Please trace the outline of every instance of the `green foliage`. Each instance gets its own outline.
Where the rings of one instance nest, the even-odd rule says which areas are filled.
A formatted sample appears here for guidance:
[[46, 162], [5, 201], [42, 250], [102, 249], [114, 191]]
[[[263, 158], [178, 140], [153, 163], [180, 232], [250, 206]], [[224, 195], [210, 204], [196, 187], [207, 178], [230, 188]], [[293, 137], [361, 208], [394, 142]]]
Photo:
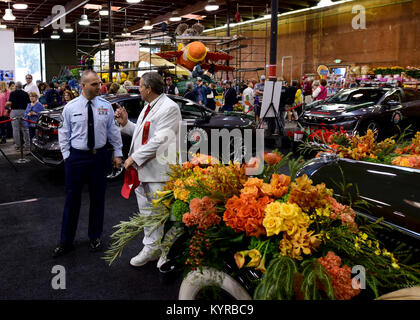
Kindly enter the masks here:
[[189, 204], [181, 200], [177, 199], [172, 206], [172, 212], [174, 215], [177, 221], [181, 222], [182, 220], [183, 215], [188, 212], [189, 212]]
[[117, 257], [120, 257], [125, 246], [140, 235], [144, 230], [144, 228], [151, 228], [150, 233], [151, 233], [164, 224], [168, 220], [169, 212], [162, 205], [157, 208], [146, 209], [143, 211], [155, 211], [154, 214], [137, 213], [128, 220], [130, 221], [123, 221], [113, 227], [118, 230], [111, 235], [113, 241], [108, 251], [105, 252], [105, 257], [102, 258], [111, 265]]
[[254, 299], [259, 300], [289, 300], [293, 298], [294, 294], [294, 280], [295, 274], [299, 271], [296, 262], [291, 258], [287, 256], [279, 256], [271, 261], [267, 270], [254, 292]]
[[[265, 166], [263, 171], [259, 177], [263, 179], [265, 183], [270, 183], [271, 178], [273, 174], [280, 174], [281, 172], [281, 168], [285, 166], [288, 161], [293, 154], [292, 152], [291, 152], [286, 155], [282, 157], [281, 161], [271, 166], [269, 165]], [[278, 152], [278, 150], [276, 149], [272, 151], [274, 152]]]
[[301, 265], [303, 281], [301, 286], [301, 290], [303, 294], [305, 300], [319, 300], [325, 297], [321, 294], [325, 293], [326, 297], [331, 300], [335, 299], [334, 292], [328, 272], [324, 269], [320, 263], [319, 263], [316, 258], [304, 261]]
[[307, 163], [304, 161], [302, 156], [301, 156], [296, 159], [291, 159], [288, 164], [290, 173], [291, 181], [295, 181], [296, 175], [299, 170]]

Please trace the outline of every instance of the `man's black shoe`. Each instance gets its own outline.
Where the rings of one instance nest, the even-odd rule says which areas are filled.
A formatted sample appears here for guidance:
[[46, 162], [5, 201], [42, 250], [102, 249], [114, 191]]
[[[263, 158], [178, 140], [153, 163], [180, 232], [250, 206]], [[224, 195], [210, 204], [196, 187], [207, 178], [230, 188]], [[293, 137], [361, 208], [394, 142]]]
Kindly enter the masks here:
[[102, 247], [102, 243], [100, 239], [93, 239], [95, 240], [90, 240], [89, 249], [91, 252], [95, 252], [100, 250]]
[[54, 249], [53, 253], [53, 257], [56, 258], [60, 256], [64, 255], [73, 250], [75, 248], [71, 245], [67, 245], [61, 244]]

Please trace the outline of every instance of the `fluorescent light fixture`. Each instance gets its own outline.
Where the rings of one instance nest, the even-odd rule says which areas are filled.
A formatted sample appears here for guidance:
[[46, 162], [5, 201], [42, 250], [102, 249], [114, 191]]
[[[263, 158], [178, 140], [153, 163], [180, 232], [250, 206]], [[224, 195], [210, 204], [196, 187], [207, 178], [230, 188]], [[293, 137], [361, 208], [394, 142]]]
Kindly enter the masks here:
[[50, 37], [52, 39], [60, 39], [60, 36], [56, 30], [54, 30]]
[[208, 11], [215, 11], [219, 9], [219, 5], [217, 5], [215, 0], [209, 0], [207, 5], [205, 6], [205, 10]]
[[64, 29], [63, 30], [64, 33], [72, 33], [74, 31], [70, 24], [66, 23], [66, 25]]
[[172, 16], [168, 19], [172, 22], [178, 22], [182, 20], [181, 16], [180, 16], [178, 11], [176, 9], [172, 14]]
[[145, 25], [143, 26], [143, 30], [151, 30], [153, 29], [153, 25], [151, 25], [151, 21], [149, 20], [145, 20]]
[[13, 4], [13, 8], [17, 10], [24, 10], [28, 8], [28, 5], [22, 1], [20, 1], [18, 2]]
[[90, 21], [88, 19], [86, 14], [82, 14], [84, 15], [81, 15], [81, 20], [78, 21], [79, 25], [81, 25], [85, 26], [90, 25]]
[[[299, 13], [317, 10], [321, 8], [317, 6], [314, 6], [314, 7], [296, 10], [287, 12], [280, 14], [278, 14], [278, 18], [279, 18]], [[263, 22], [263, 21], [271, 19], [271, 15], [265, 15], [264, 17], [245, 21], [235, 24], [235, 26], [250, 24], [258, 22]], [[204, 30], [203, 33], [207, 33], [213, 31], [222, 30], [228, 27], [226, 23], [225, 25], [218, 27]], [[354, 1], [355, 0], [343, 0], [341, 1], [337, 1], [332, 3], [333, 6], [337, 5]], [[229, 25], [232, 26], [232, 24]]]
[[109, 12], [108, 11], [108, 7], [109, 6], [105, 5], [100, 9], [99, 14], [102, 16], [108, 16]]
[[318, 4], [317, 3], [317, 7], [325, 7], [330, 6], [334, 4], [331, 0], [320, 0]]
[[17, 18], [13, 15], [12, 10], [13, 9], [8, 8], [6, 10], [5, 8], [5, 13], [3, 17], [3, 20], [9, 21], [13, 21]]
[[142, 2], [144, 0], [125, 0], [128, 2], [126, 3], [134, 4]]

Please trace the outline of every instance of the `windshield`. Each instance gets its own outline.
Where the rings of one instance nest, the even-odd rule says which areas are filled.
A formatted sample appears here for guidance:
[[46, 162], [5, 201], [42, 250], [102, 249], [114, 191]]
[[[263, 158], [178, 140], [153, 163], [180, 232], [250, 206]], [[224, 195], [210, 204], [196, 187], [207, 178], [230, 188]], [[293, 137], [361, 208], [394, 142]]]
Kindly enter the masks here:
[[386, 92], [382, 89], [358, 89], [354, 90], [343, 90], [339, 92], [333, 96], [325, 100], [330, 103], [357, 104], [361, 104], [370, 102], [377, 103], [384, 94]]

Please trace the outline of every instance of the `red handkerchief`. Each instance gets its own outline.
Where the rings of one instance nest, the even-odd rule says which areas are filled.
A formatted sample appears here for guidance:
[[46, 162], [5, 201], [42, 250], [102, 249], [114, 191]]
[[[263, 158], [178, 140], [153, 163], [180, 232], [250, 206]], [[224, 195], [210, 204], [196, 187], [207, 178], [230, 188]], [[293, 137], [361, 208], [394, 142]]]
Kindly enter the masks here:
[[143, 129], [142, 144], [143, 145], [147, 143], [149, 135], [150, 123], [148, 120], [147, 123], [146, 121]]
[[131, 192], [139, 186], [140, 182], [138, 178], [138, 174], [136, 169], [132, 167], [130, 167], [126, 170], [124, 180], [124, 184], [121, 190], [121, 194], [124, 198], [128, 199], [130, 195]]

